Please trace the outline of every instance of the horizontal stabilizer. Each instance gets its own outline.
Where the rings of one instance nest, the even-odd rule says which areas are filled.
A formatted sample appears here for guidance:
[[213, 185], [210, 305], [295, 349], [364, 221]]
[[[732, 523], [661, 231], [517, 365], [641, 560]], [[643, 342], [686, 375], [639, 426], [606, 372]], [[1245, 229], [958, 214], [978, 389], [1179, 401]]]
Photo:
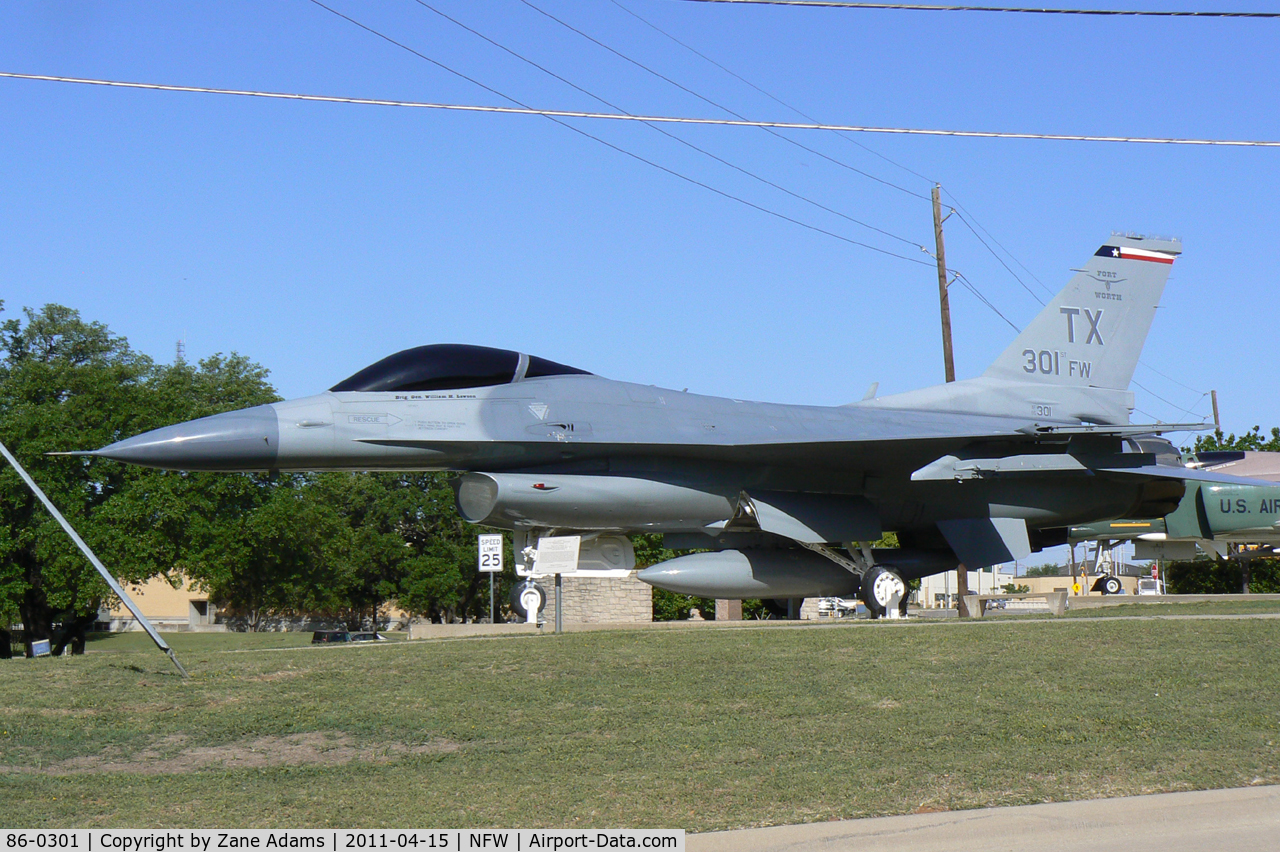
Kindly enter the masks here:
[[1253, 479], [1221, 473], [1209, 470], [1161, 465], [1142, 465], [1133, 467], [1095, 468], [1096, 472], [1104, 472], [1110, 474], [1130, 474], [1150, 478], [1170, 479], [1226, 485], [1234, 485], [1274, 487], [1276, 483], [1264, 480]]

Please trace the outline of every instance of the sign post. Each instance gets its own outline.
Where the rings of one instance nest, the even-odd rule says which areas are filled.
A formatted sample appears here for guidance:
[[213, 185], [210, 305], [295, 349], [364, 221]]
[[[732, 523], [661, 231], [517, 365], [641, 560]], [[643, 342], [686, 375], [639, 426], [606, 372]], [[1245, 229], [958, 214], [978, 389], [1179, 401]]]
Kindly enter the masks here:
[[502, 572], [503, 566], [503, 534], [480, 534], [478, 538], [478, 572], [489, 574], [490, 596], [490, 624], [496, 623], [494, 575]]
[[576, 573], [582, 536], [572, 536], [544, 537], [539, 539], [536, 563], [536, 569], [539, 574], [555, 574], [555, 633], [562, 633], [562, 575], [566, 573]]

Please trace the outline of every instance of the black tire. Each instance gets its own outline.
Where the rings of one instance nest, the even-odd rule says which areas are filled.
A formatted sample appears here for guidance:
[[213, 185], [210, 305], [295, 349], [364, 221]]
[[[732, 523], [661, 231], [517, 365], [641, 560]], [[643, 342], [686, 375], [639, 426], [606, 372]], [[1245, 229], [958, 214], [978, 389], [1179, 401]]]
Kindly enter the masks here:
[[906, 584], [896, 572], [881, 566], [874, 566], [863, 575], [859, 595], [873, 620], [887, 615], [887, 597], [883, 600], [877, 600], [877, 593], [882, 595], [896, 584], [901, 589], [901, 599], [899, 603], [899, 611], [905, 615], [907, 592]]
[[1108, 577], [1104, 579], [1103, 588], [1103, 593], [1109, 595], [1121, 594], [1122, 589], [1122, 585], [1118, 578], [1112, 577]]
[[537, 590], [539, 597], [537, 612], [542, 612], [545, 607], [547, 595], [545, 591], [541, 585], [531, 579], [525, 579], [513, 586], [509, 598], [511, 607], [521, 620], [527, 620], [528, 614], [521, 599], [526, 589], [532, 588]]

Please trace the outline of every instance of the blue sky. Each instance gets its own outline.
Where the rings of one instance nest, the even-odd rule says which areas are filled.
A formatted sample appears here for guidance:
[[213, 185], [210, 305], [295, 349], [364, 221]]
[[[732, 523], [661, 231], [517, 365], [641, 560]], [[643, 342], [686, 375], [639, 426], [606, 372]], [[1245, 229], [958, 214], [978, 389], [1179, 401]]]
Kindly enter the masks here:
[[[1091, 253], [1114, 230], [1178, 236], [1185, 240], [1138, 372], [1138, 420], [1184, 421], [1209, 415], [1205, 391], [1218, 389], [1226, 429], [1277, 425], [1275, 241], [1280, 150], [788, 132], [787, 136], [844, 163], [839, 166], [754, 128], [667, 127], [667, 131], [773, 183], [900, 238], [891, 238], [779, 192], [639, 124], [573, 120], [573, 127], [763, 208], [920, 261], [893, 258], [783, 221], [656, 169], [543, 118], [322, 104], [0, 80], [0, 259], [6, 315], [52, 301], [72, 306], [163, 362], [184, 337], [189, 360], [235, 350], [263, 364], [285, 397], [317, 392], [392, 351], [429, 342], [469, 342], [524, 350], [613, 377], [729, 397], [834, 405], [860, 398], [872, 381], [886, 394], [942, 381], [936, 274], [917, 245], [932, 245], [931, 180], [1010, 253], [1020, 284], [955, 216], [947, 224], [947, 259], [1019, 328]], [[1207, 20], [833, 10], [640, 0], [530, 0], [538, 7], [709, 100], [756, 120], [797, 120], [797, 115], [641, 22], [636, 14], [785, 102], [827, 123], [970, 130], [1280, 140], [1278, 20]], [[168, 4], [152, 2], [10, 2], [0, 5], [0, 70], [212, 87], [489, 105], [508, 102], [305, 0]], [[727, 113], [595, 45], [519, 0], [432, 0], [432, 6], [631, 113], [721, 117]], [[494, 89], [536, 107], [612, 111], [410, 0], [332, 0], [331, 7]], [[1008, 324], [957, 284], [952, 295], [959, 376], [977, 375], [1013, 338]], [[1191, 3], [1129, 1], [1125, 8], [1187, 9]], [[1280, 11], [1278, 4], [1233, 0], [1232, 10]]]

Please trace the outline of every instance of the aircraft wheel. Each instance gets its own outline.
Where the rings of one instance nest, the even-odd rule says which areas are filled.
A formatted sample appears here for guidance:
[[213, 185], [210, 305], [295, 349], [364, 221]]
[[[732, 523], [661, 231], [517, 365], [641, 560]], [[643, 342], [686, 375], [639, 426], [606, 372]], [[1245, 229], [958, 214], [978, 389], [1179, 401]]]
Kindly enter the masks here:
[[874, 566], [863, 576], [860, 591], [860, 596], [872, 618], [879, 618], [887, 614], [887, 609], [894, 595], [898, 596], [900, 609], [905, 615], [905, 604], [907, 592], [906, 584], [898, 574], [891, 570], [878, 566]]
[[527, 619], [528, 613], [525, 602], [526, 592], [536, 592], [538, 601], [536, 612], [540, 612], [544, 609], [546, 601], [546, 593], [542, 586], [531, 579], [526, 579], [512, 587], [509, 599], [511, 607], [521, 620]]
[[1113, 595], [1118, 594], [1122, 591], [1122, 585], [1118, 578], [1112, 577], [1107, 577], [1103, 584], [1103, 594]]

